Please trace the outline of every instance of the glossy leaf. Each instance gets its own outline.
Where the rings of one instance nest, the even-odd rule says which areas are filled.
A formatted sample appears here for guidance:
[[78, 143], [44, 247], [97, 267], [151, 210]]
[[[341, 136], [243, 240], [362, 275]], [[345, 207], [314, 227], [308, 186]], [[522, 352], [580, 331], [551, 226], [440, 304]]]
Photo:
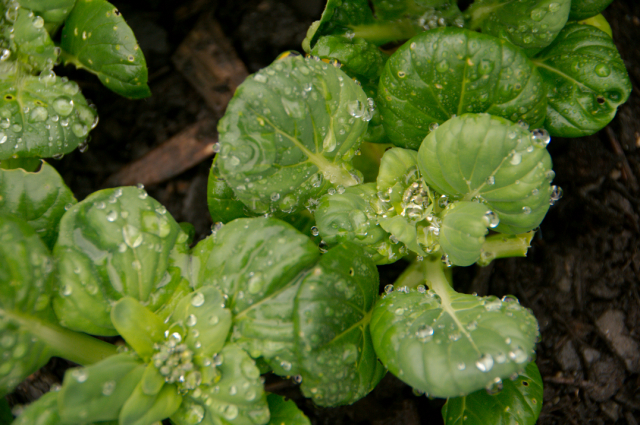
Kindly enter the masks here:
[[624, 103], [630, 95], [632, 87], [625, 66], [611, 37], [593, 26], [574, 23], [566, 26], [551, 45], [537, 55], [533, 60], [543, 77], [545, 83], [548, 87], [547, 117], [545, 121], [545, 127], [553, 136], [568, 137], [578, 137], [593, 134], [607, 125], [615, 116], [618, 106]]
[[0, 213], [16, 215], [27, 221], [50, 249], [52, 249], [57, 237], [60, 220], [66, 209], [77, 202], [69, 188], [65, 184], [61, 177], [53, 167], [43, 161], [40, 168], [37, 172], [28, 172], [22, 169], [6, 170], [0, 169]]
[[0, 215], [0, 345], [5, 355], [0, 357], [0, 398], [9, 393], [23, 380], [47, 362], [52, 353], [48, 346], [30, 332], [40, 322], [51, 322], [55, 320], [50, 307], [50, 295], [52, 291], [52, 272], [54, 265], [49, 252], [32, 228], [25, 222], [17, 218]]
[[432, 128], [456, 115], [471, 112], [477, 113], [484, 112], [514, 121], [522, 120], [533, 126], [542, 125], [546, 111], [546, 88], [543, 84], [540, 74], [520, 49], [514, 47], [509, 43], [491, 36], [457, 28], [445, 28], [422, 33], [400, 47], [386, 63], [380, 82], [377, 102], [387, 136], [397, 146], [416, 149]]
[[372, 261], [365, 256], [363, 249], [354, 244], [344, 243], [329, 250], [303, 280], [296, 298], [294, 320], [297, 352], [301, 366], [302, 383], [301, 388], [305, 396], [312, 398], [317, 405], [332, 406], [353, 403], [370, 392], [384, 375], [385, 370], [378, 361], [372, 345], [369, 327], [371, 312], [377, 296], [379, 282], [377, 269]]
[[44, 20], [41, 16], [34, 15], [32, 11], [22, 7], [17, 2], [9, 4], [4, 15], [4, 21], [5, 25], [0, 26], [4, 40], [8, 40], [8, 47], [11, 52], [11, 58], [15, 59], [31, 73], [38, 73], [44, 70], [50, 70], [54, 65], [57, 59], [58, 55], [53, 42], [44, 26]]
[[470, 20], [469, 26], [473, 29], [479, 29], [484, 33], [505, 39], [517, 46], [530, 51], [543, 48], [549, 45], [566, 24], [571, 6], [572, 0], [522, 0], [515, 2], [508, 0], [475, 0], [465, 13], [465, 17]]
[[102, 190], [93, 194], [67, 211], [60, 223], [60, 233], [54, 251], [58, 261], [58, 288], [54, 301], [54, 307], [61, 324], [72, 329], [98, 335], [113, 335], [117, 333], [110, 319], [111, 304], [126, 295], [143, 302], [153, 311], [160, 309], [171, 297], [184, 278], [180, 269], [184, 257], [179, 253], [188, 251], [187, 236], [162, 205], [148, 196], [144, 190], [131, 187]]
[[[175, 387], [171, 385], [164, 385], [157, 393], [151, 394], [146, 394], [143, 389], [142, 380], [125, 403], [119, 415], [119, 425], [152, 425], [168, 417], [176, 412], [182, 402], [182, 398]], [[148, 367], [153, 368], [153, 366]]]
[[192, 265], [196, 289], [214, 286], [228, 296], [227, 307], [234, 313], [232, 339], [245, 348], [255, 358], [263, 356], [276, 373], [283, 375], [296, 374], [297, 364], [293, 349], [293, 301], [298, 289], [297, 276], [317, 262], [319, 255], [318, 247], [309, 239], [284, 222], [274, 219], [255, 218], [236, 220], [224, 226], [213, 235], [198, 244], [194, 249]]
[[445, 425], [454, 425], [461, 424], [470, 425], [503, 424], [517, 423], [523, 425], [535, 425], [542, 408], [543, 394], [543, 387], [542, 378], [534, 361], [526, 366], [524, 371], [514, 380], [506, 380], [500, 384], [496, 383], [488, 390], [480, 390], [463, 397], [450, 398], [443, 407], [442, 414]]
[[601, 14], [579, 21], [580, 24], [591, 25], [599, 29], [604, 32], [611, 37], [613, 37], [613, 35], [611, 27], [606, 19], [602, 14]]
[[499, 224], [495, 230], [509, 234], [524, 233], [538, 226], [548, 210], [552, 190], [549, 184], [554, 175], [551, 169], [551, 159], [545, 147], [549, 140], [543, 133], [533, 135], [520, 126], [504, 119], [486, 114], [466, 114], [448, 121], [427, 136], [421, 146], [418, 155], [419, 168], [425, 182], [439, 193], [446, 195], [450, 200], [479, 201], [485, 204], [499, 217]]
[[295, 212], [301, 210], [310, 199], [319, 197], [331, 186], [351, 186], [361, 180], [350, 161], [359, 145], [370, 115], [366, 96], [360, 87], [339, 69], [320, 61], [298, 57], [289, 57], [277, 61], [246, 80], [237, 90], [218, 126], [221, 149], [217, 161], [221, 176], [233, 190], [237, 198], [252, 211], [259, 213], [271, 211]]
[[289, 425], [311, 425], [310, 421], [292, 400], [287, 400], [282, 396], [275, 394], [269, 394], [267, 397], [271, 417], [268, 425], [280, 425], [284, 424]]
[[43, 18], [45, 22], [44, 26], [49, 33], [53, 35], [66, 19], [73, 8], [75, 4], [76, 0], [20, 0], [20, 5], [25, 8], [31, 10]]
[[444, 252], [447, 256], [452, 265], [467, 266], [474, 264], [479, 260], [489, 225], [489, 219], [485, 219], [487, 214], [491, 214], [491, 210], [484, 204], [463, 201], [449, 205], [445, 213], [439, 233], [439, 242]]
[[370, 79], [377, 79], [382, 71], [384, 64], [389, 56], [381, 51], [377, 46], [361, 38], [350, 38], [343, 36], [328, 35], [320, 38], [311, 52], [312, 55], [325, 59], [334, 59], [339, 61], [343, 65], [341, 69], [348, 74], [359, 78]]
[[120, 95], [135, 99], [147, 97], [151, 94], [147, 83], [148, 73], [144, 56], [131, 29], [126, 23], [120, 12], [109, 2], [102, 0], [76, 0], [76, 4], [66, 21], [61, 37], [62, 58], [64, 62], [86, 70], [95, 74], [106, 87]]
[[215, 162], [217, 158], [216, 157], [210, 171], [208, 182], [207, 199], [208, 206], [213, 222], [227, 223], [237, 218], [243, 218], [251, 216], [246, 210], [245, 205], [237, 199], [233, 191], [226, 181], [220, 177], [220, 174]]
[[155, 351], [154, 346], [164, 340], [164, 334], [166, 327], [163, 320], [145, 307], [139, 303], [139, 301], [129, 296], [125, 296], [115, 303], [111, 311], [110, 315], [113, 326], [118, 332], [136, 352], [143, 360], [148, 361]]
[[[17, 425], [59, 425], [61, 421], [58, 411], [58, 392], [52, 391], [43, 395], [37, 400], [28, 405], [16, 419], [12, 422], [6, 422], [6, 424]], [[83, 422], [87, 425], [118, 425], [118, 421], [109, 421], [105, 422], [95, 423], [91, 422], [89, 423]]]
[[520, 306], [516, 299], [501, 300], [495, 297], [481, 297], [457, 293], [445, 284], [428, 291], [412, 289], [406, 292], [396, 291], [386, 295], [374, 308], [371, 324], [371, 332], [376, 352], [385, 366], [395, 375], [408, 384], [435, 397], [451, 397], [462, 396], [484, 388], [499, 378], [504, 379], [521, 370], [531, 358], [538, 333], [537, 323], [530, 311]]
[[0, 100], [0, 160], [12, 157], [39, 157], [43, 158], [62, 155], [71, 151], [86, 140], [89, 132], [97, 123], [96, 111], [89, 106], [76, 83], [56, 76], [51, 72], [45, 72], [39, 77], [24, 75], [22, 71], [15, 67], [11, 68], [11, 64], [3, 64], [4, 69], [0, 70], [0, 93], [5, 93]]
[[603, 11], [613, 0], [571, 0], [571, 6], [569, 18], [571, 20], [580, 20], [589, 18], [597, 15]]

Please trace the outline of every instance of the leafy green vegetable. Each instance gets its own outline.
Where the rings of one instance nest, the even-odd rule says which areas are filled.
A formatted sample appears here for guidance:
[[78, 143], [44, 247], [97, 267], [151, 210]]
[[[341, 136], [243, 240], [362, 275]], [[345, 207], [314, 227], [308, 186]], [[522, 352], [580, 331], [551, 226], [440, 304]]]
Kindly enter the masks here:
[[21, 69], [13, 63], [2, 63], [0, 67], [0, 92], [3, 96], [0, 100], [0, 159], [24, 157], [57, 157], [69, 152], [85, 142], [89, 132], [97, 123], [97, 114], [88, 104], [76, 83], [56, 76], [52, 71], [44, 71], [40, 77], [25, 75]]
[[[12, 424], [13, 425], [59, 425], [61, 421], [58, 411], [58, 393], [53, 391], [43, 395], [42, 397], [28, 406]], [[115, 421], [110, 421], [106, 422], [100, 422], [99, 424], [82, 422], [83, 424], [90, 425], [120, 425]]]
[[55, 34], [57, 30], [65, 20], [75, 5], [76, 0], [20, 0], [20, 5], [25, 8], [31, 10], [44, 19], [45, 23], [44, 25], [49, 34]]
[[369, 393], [384, 375], [386, 371], [377, 360], [369, 331], [372, 310], [377, 295], [379, 278], [375, 265], [367, 259], [362, 248], [352, 244], [344, 243], [328, 251], [304, 279], [296, 296], [294, 321], [297, 350], [302, 371], [302, 391], [318, 405], [329, 406], [352, 403]]
[[376, 352], [385, 366], [402, 380], [410, 385], [435, 397], [454, 397], [469, 394], [522, 370], [531, 358], [536, 339], [539, 334], [536, 321], [530, 311], [520, 306], [515, 298], [480, 297], [456, 293], [448, 284], [440, 266], [440, 258], [424, 260], [430, 290], [425, 290], [424, 285], [412, 290], [402, 288], [387, 294], [376, 304], [371, 321], [371, 334]]
[[56, 313], [62, 324], [68, 328], [98, 335], [116, 335], [109, 314], [111, 303], [127, 295], [144, 302], [153, 310], [157, 310], [172, 297], [183, 279], [179, 268], [180, 252], [188, 252], [187, 236], [162, 205], [148, 196], [144, 190], [130, 187], [99, 191], [77, 204], [64, 215], [60, 223], [60, 232], [54, 251], [58, 261], [58, 286], [54, 301]]
[[329, 58], [339, 60], [343, 65], [343, 70], [350, 75], [360, 76], [366, 79], [376, 79], [382, 71], [384, 63], [388, 59], [388, 55], [384, 53], [375, 45], [361, 38], [355, 38], [349, 39], [349, 37], [329, 35], [320, 38], [310, 53], [321, 58]]
[[11, 409], [7, 400], [6, 397], [2, 397], [1, 399], [0, 397], [0, 424], [5, 425], [6, 425], [10, 424], [13, 420], [13, 416], [11, 410]]
[[97, 75], [101, 82], [111, 90], [125, 97], [136, 99], [150, 96], [150, 90], [147, 84], [148, 75], [145, 59], [130, 28], [126, 23], [117, 8], [107, 1], [101, 0], [76, 0], [75, 6], [66, 20], [61, 37], [62, 59], [65, 64], [72, 64], [78, 68], [83, 68]]
[[465, 13], [465, 17], [470, 21], [468, 26], [472, 29], [481, 29], [483, 33], [504, 39], [530, 52], [534, 52], [549, 45], [566, 24], [572, 4], [572, 0], [521, 0], [516, 2], [509, 0], [475, 0]]
[[267, 399], [271, 416], [270, 422], [267, 425], [311, 425], [311, 423], [307, 417], [301, 412], [292, 400], [285, 400], [285, 398], [276, 394], [268, 394]]
[[484, 217], [491, 217], [493, 213], [487, 206], [479, 203], [461, 201], [449, 205], [445, 213], [439, 233], [439, 242], [452, 265], [467, 266], [472, 265], [479, 260], [485, 240], [485, 236], [491, 223], [489, 218]]
[[220, 177], [220, 174], [215, 162], [217, 158], [216, 156], [210, 171], [208, 183], [207, 200], [208, 206], [213, 222], [227, 223], [237, 218], [244, 218], [249, 215], [243, 203], [236, 198], [234, 193], [225, 180]]
[[442, 415], [446, 425], [462, 424], [477, 425], [505, 423], [517, 423], [523, 425], [535, 425], [542, 408], [543, 394], [542, 379], [535, 362], [531, 362], [515, 380], [507, 380], [495, 383], [486, 390], [480, 390], [463, 397], [450, 398], [442, 408]]
[[566, 26], [551, 45], [537, 55], [533, 60], [540, 72], [548, 89], [547, 117], [544, 125], [552, 136], [569, 137], [577, 137], [593, 134], [606, 126], [614, 118], [618, 106], [625, 102], [631, 93], [632, 87], [624, 64], [610, 36], [593, 26], [574, 23]]
[[418, 164], [424, 181], [438, 192], [447, 196], [449, 201], [479, 201], [486, 204], [498, 217], [499, 223], [495, 230], [502, 233], [513, 234], [526, 232], [538, 226], [549, 208], [552, 189], [549, 184], [554, 175], [551, 169], [551, 159], [545, 147], [550, 140], [545, 132], [530, 133], [520, 126], [501, 118], [485, 114], [466, 114], [448, 121], [426, 137], [418, 154]]
[[430, 130], [453, 116], [469, 112], [485, 112], [515, 121], [522, 120], [533, 126], [541, 125], [544, 121], [546, 102], [546, 89], [538, 72], [521, 50], [504, 41], [487, 35], [456, 28], [445, 28], [422, 33], [400, 47], [387, 62], [381, 77], [377, 101], [382, 116], [384, 128], [389, 138], [397, 146], [417, 149]]
[[246, 80], [237, 90], [218, 126], [221, 149], [216, 163], [221, 176], [233, 190], [237, 198], [253, 212], [264, 213], [271, 211], [293, 212], [301, 210], [306, 202], [325, 193], [330, 186], [351, 186], [362, 180], [350, 163], [371, 116], [365, 94], [348, 76], [338, 69], [323, 62], [299, 57], [289, 57], [278, 61]]
[[580, 20], [592, 17], [602, 12], [613, 0], [571, 0], [571, 7], [569, 17], [570, 20]]
[[60, 220], [66, 209], [77, 202], [71, 192], [55, 169], [43, 161], [40, 170], [32, 173], [22, 169], [8, 170], [0, 170], [0, 213], [16, 215], [27, 221], [51, 250], [57, 238]]

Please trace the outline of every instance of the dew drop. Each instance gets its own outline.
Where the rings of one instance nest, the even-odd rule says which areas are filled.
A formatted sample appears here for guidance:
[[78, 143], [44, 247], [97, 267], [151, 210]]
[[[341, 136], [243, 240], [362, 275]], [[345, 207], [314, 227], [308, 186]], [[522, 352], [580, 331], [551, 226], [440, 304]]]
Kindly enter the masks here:
[[102, 393], [104, 396], [108, 396], [112, 394], [114, 391], [116, 387], [116, 383], [113, 379], [109, 381], [105, 382], [102, 387]]
[[480, 357], [481, 358], [477, 360], [475, 364], [478, 370], [482, 372], [488, 372], [493, 368], [494, 362], [493, 357], [489, 354], [484, 354], [484, 355]]
[[490, 381], [486, 388], [486, 390], [487, 394], [492, 395], [496, 395], [500, 393], [503, 387], [503, 385], [502, 380], [498, 377], [497, 376], [494, 380]]
[[192, 327], [196, 325], [197, 323], [197, 318], [194, 314], [190, 314], [187, 318], [186, 321], [186, 325], [190, 327]]
[[500, 221], [499, 218], [496, 213], [492, 211], [488, 211], [483, 217], [483, 223], [486, 227], [493, 228], [497, 227], [498, 226]]
[[546, 129], [534, 129], [531, 134], [532, 143], [537, 147], [542, 148], [546, 147], [549, 143], [551, 139], [550, 135]]
[[200, 292], [199, 292], [195, 294], [194, 295], [191, 301], [191, 305], [195, 307], [199, 307], [203, 305], [205, 301], [205, 299], [204, 295]]
[[523, 206], [522, 209], [522, 213], [526, 215], [530, 214], [532, 211], [532, 209], [531, 208], [527, 206]]
[[432, 336], [434, 334], [434, 330], [431, 326], [424, 324], [423, 323], [416, 331], [416, 336], [420, 339], [425, 339]]
[[78, 383], [82, 383], [86, 381], [88, 377], [88, 373], [85, 369], [81, 368], [76, 368], [78, 369], [74, 369], [71, 373], [71, 375]]

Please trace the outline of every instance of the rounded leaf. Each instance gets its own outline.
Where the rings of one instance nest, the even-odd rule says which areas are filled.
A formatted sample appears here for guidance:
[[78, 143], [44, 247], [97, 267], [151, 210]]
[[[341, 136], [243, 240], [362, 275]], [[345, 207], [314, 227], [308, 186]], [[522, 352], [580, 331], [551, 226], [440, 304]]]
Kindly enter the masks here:
[[613, 0], [571, 0], [571, 7], [569, 17], [570, 20], [580, 20], [589, 18], [597, 15], [603, 11]]
[[470, 112], [478, 113], [484, 112], [514, 121], [522, 120], [533, 126], [542, 124], [546, 111], [546, 90], [539, 73], [523, 52], [506, 41], [497, 39], [491, 36], [457, 28], [443, 28], [419, 34], [399, 48], [386, 63], [380, 82], [377, 100], [386, 133], [395, 145], [408, 148], [417, 149], [424, 138], [433, 128], [454, 116]]
[[432, 290], [426, 291], [421, 286], [421, 292], [413, 289], [407, 292], [395, 291], [386, 295], [376, 304], [371, 322], [371, 332], [375, 349], [382, 362], [392, 373], [408, 384], [435, 397], [452, 397], [463, 396], [486, 387], [497, 379], [504, 379], [523, 370], [533, 354], [536, 339], [539, 334], [536, 320], [529, 310], [520, 306], [517, 300], [511, 297], [502, 301], [495, 297], [482, 297], [456, 293], [450, 288], [440, 296]]
[[427, 136], [421, 146], [418, 155], [419, 168], [424, 180], [430, 187], [454, 200], [475, 201], [483, 202], [499, 216], [498, 232], [511, 234], [524, 233], [538, 226], [549, 208], [551, 193], [550, 181], [554, 175], [551, 169], [551, 158], [545, 147], [549, 140], [543, 133], [533, 135], [521, 126], [487, 114], [466, 114], [448, 121]]
[[32, 10], [36, 14], [44, 19], [44, 26], [50, 34], [55, 34], [57, 30], [65, 20], [75, 5], [76, 0], [21, 0], [20, 5], [25, 8]]
[[260, 213], [271, 211], [293, 212], [301, 210], [310, 199], [319, 197], [331, 186], [348, 186], [356, 184], [360, 179], [350, 162], [371, 117], [366, 96], [360, 87], [339, 69], [324, 62], [298, 57], [289, 57], [277, 61], [246, 80], [237, 90], [218, 126], [221, 149], [217, 161], [221, 176], [233, 190], [237, 198], [252, 211]]
[[485, 237], [488, 231], [487, 227], [489, 223], [485, 218], [487, 214], [491, 214], [491, 210], [484, 204], [472, 202], [457, 202], [449, 205], [445, 213], [439, 233], [439, 243], [452, 265], [463, 266], [468, 266], [474, 264], [480, 257]]
[[325, 59], [334, 59], [339, 61], [342, 65], [342, 69], [350, 75], [365, 79], [377, 79], [382, 71], [385, 62], [389, 56], [381, 51], [377, 46], [361, 38], [350, 38], [343, 36], [330, 35], [319, 38], [311, 53], [313, 55]]
[[50, 70], [54, 65], [58, 57], [58, 53], [53, 42], [44, 26], [44, 21], [42, 17], [34, 15], [31, 10], [24, 8], [24, 5], [19, 5], [18, 2], [9, 4], [4, 15], [3, 25], [0, 28], [4, 40], [8, 40], [8, 47], [12, 53], [11, 56], [18, 61], [31, 73], [38, 73], [44, 70]]
[[548, 89], [547, 116], [544, 125], [552, 136], [569, 137], [579, 137], [593, 134], [606, 126], [614, 117], [618, 107], [626, 101], [631, 93], [632, 87], [626, 68], [611, 37], [594, 26], [573, 23], [566, 26], [551, 45], [537, 55], [533, 60], [540, 72]]
[[216, 157], [210, 171], [208, 180], [207, 199], [208, 206], [213, 222], [227, 223], [237, 218], [244, 218], [249, 216], [243, 203], [237, 199], [232, 189], [220, 175], [219, 171], [215, 163]]
[[150, 310], [155, 311], [171, 298], [175, 289], [182, 281], [179, 258], [174, 259], [177, 253], [188, 250], [187, 242], [188, 237], [163, 206], [148, 196], [144, 190], [131, 187], [124, 187], [96, 192], [77, 204], [64, 215], [60, 223], [60, 232], [54, 251], [58, 261], [58, 289], [53, 303], [57, 316], [65, 327], [99, 335], [113, 335], [117, 333], [110, 319], [111, 304], [126, 295], [145, 303]]
[[268, 394], [267, 399], [271, 417], [268, 425], [280, 425], [284, 424], [291, 425], [311, 425], [311, 422], [297, 406], [293, 400], [286, 399], [282, 396], [275, 394]]

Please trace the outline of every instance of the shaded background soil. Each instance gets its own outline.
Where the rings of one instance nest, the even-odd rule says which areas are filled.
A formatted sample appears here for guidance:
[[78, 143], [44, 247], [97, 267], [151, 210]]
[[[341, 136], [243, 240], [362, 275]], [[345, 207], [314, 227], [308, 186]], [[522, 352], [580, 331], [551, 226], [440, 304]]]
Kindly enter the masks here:
[[[556, 172], [555, 183], [564, 188], [564, 198], [550, 210], [534, 240], [528, 258], [499, 260], [484, 268], [476, 266], [456, 269], [454, 275], [459, 290], [481, 294], [515, 294], [523, 305], [532, 308], [540, 324], [542, 339], [538, 347], [537, 362], [544, 380], [544, 406], [538, 424], [620, 424], [637, 425], [640, 420], [640, 243], [639, 215], [640, 209], [640, 2], [615, 0], [605, 13], [633, 83], [633, 93], [609, 127], [593, 136], [580, 139], [553, 139], [549, 147]], [[79, 200], [96, 190], [111, 186], [116, 171], [140, 158], [196, 122], [210, 122], [195, 135], [201, 139], [216, 138], [214, 126], [218, 116], [174, 64], [172, 57], [203, 14], [212, 13], [250, 74], [270, 63], [282, 50], [298, 49], [309, 25], [321, 15], [322, 1], [286, 0], [213, 1], [209, 0], [152, 0], [129, 2], [113, 0], [134, 30], [147, 59], [153, 98], [131, 102], [106, 91], [93, 76], [64, 68], [58, 71], [79, 82], [84, 93], [97, 104], [100, 120], [87, 153], [77, 151], [54, 163]], [[293, 382], [272, 377], [267, 380], [267, 389], [293, 398], [315, 424], [339, 425], [344, 424], [442, 424], [439, 411], [444, 401], [415, 396], [411, 389], [389, 374], [368, 397], [350, 406], [322, 410], [303, 398]], [[166, 206], [177, 220], [194, 223], [198, 239], [210, 233], [211, 220], [206, 205], [206, 183], [211, 162], [210, 158], [166, 181], [146, 187], [150, 194]], [[55, 358], [46, 368], [31, 377], [9, 397], [12, 404], [25, 403], [36, 398], [52, 384], [59, 382], [66, 363]], [[381, 285], [391, 283], [403, 268], [402, 264], [381, 267]], [[230, 87], [218, 87], [222, 96]]]

